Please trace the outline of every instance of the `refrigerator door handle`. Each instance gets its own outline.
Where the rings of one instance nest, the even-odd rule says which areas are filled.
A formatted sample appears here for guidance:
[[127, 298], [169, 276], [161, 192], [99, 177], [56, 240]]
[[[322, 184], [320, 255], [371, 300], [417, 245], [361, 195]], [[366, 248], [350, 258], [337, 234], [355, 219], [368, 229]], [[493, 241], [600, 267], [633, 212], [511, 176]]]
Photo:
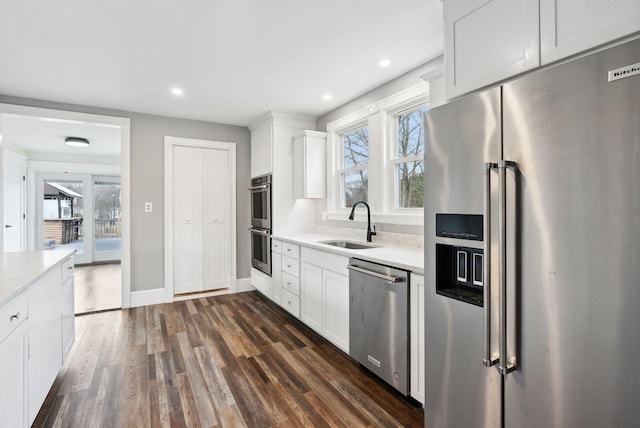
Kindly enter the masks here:
[[499, 214], [498, 218], [499, 228], [499, 361], [497, 369], [503, 376], [516, 369], [516, 361], [515, 356], [509, 361], [507, 355], [507, 247], [507, 228], [506, 217], [507, 211], [506, 188], [506, 172], [507, 168], [516, 168], [516, 162], [500, 160], [498, 164], [499, 184], [498, 188], [499, 206]]
[[483, 224], [483, 324], [484, 329], [483, 348], [483, 365], [489, 367], [496, 364], [498, 361], [497, 355], [492, 355], [491, 348], [491, 248], [491, 174], [493, 169], [497, 168], [497, 164], [488, 162], [483, 164], [484, 176], [484, 201]]

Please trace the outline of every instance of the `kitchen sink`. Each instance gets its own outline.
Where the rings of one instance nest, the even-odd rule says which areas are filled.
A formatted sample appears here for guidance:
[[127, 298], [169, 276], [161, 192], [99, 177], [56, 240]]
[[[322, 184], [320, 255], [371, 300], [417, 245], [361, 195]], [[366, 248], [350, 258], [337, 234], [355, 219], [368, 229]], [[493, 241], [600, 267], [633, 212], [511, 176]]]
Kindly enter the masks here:
[[322, 244], [329, 245], [346, 249], [366, 249], [377, 248], [381, 246], [379, 245], [349, 241], [341, 240], [330, 240], [328, 241], [318, 241]]

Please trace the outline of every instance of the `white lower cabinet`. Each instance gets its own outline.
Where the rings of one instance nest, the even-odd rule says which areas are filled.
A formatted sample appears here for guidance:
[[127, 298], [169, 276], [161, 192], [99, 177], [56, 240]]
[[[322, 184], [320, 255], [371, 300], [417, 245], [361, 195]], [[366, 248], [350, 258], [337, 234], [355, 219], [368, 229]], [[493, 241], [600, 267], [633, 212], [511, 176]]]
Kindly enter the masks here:
[[26, 427], [31, 426], [60, 370], [75, 338], [74, 311], [74, 258], [70, 257], [49, 268], [32, 284], [22, 293], [0, 307], [0, 427]]
[[301, 268], [302, 283], [301, 284], [301, 320], [311, 328], [322, 334], [323, 294], [323, 289], [322, 268], [303, 262]]
[[24, 294], [0, 309], [0, 427], [28, 427], [27, 402], [27, 360], [28, 344], [27, 301]]
[[42, 404], [62, 365], [63, 352], [62, 341], [62, 290], [60, 265], [55, 269], [51, 269], [28, 290], [29, 314], [28, 391], [29, 425], [33, 422]]
[[415, 274], [411, 274], [410, 279], [410, 352], [411, 377], [410, 395], [415, 399], [424, 405], [425, 383], [425, 342], [424, 293], [424, 276]]
[[282, 299], [282, 274], [281, 263], [282, 257], [280, 253], [272, 252], [271, 258], [272, 268], [272, 281], [271, 299], [277, 304], [281, 305]]
[[62, 263], [62, 269], [62, 349], [63, 353], [62, 357], [64, 361], [74, 343], [75, 335], [75, 309], [74, 286], [74, 257], [71, 257]]
[[281, 306], [293, 315], [300, 318], [300, 293], [299, 280], [300, 272], [299, 251], [299, 246], [284, 241], [281, 245], [280, 270], [279, 276], [274, 275], [273, 278], [274, 289], [278, 289], [281, 294]]
[[301, 320], [304, 322], [346, 353], [349, 351], [349, 281], [347, 267], [349, 258], [308, 248], [302, 246], [301, 255]]
[[327, 339], [343, 350], [348, 353], [349, 347], [349, 277], [332, 272], [333, 271], [323, 270], [323, 312], [324, 326], [323, 333]]

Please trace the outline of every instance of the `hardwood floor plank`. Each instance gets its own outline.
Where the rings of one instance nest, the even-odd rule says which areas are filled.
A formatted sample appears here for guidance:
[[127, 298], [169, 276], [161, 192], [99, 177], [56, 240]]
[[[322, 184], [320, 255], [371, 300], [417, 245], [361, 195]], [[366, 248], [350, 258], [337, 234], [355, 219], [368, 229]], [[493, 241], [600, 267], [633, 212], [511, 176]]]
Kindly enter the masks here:
[[157, 306], [148, 306], [145, 313], [146, 315], [147, 337], [146, 336], [147, 352], [148, 354], [152, 354], [164, 351], [166, 346], [162, 332], [162, 329], [160, 321], [160, 313]]
[[249, 292], [82, 316], [76, 319], [76, 341], [33, 426], [96, 427], [342, 427], [390, 426], [423, 427], [422, 411], [364, 370], [350, 358], [285, 311], [255, 292]]
[[220, 369], [215, 363], [217, 360], [212, 347], [203, 347], [195, 348], [196, 357], [201, 368], [206, 385], [213, 402], [219, 413], [226, 407], [235, 406], [235, 400]]
[[124, 395], [122, 405], [124, 421], [134, 421], [142, 426], [149, 426], [150, 416], [148, 362], [145, 343], [138, 345], [127, 347], [125, 351], [125, 364], [122, 365], [122, 385]]
[[64, 380], [60, 386], [57, 394], [66, 394], [75, 391], [86, 389], [90, 386], [97, 363], [103, 347], [105, 334], [109, 317], [108, 313], [99, 313], [94, 316], [94, 323], [89, 334], [85, 334], [84, 339], [78, 342], [77, 349], [72, 356], [73, 360], [64, 376]]
[[[185, 365], [185, 371], [189, 381], [189, 385], [191, 393], [191, 399], [195, 401], [195, 406], [202, 426], [208, 427], [217, 425], [217, 417], [214, 405], [211, 400], [211, 396], [205, 382], [201, 367], [198, 363], [195, 352], [187, 338], [186, 333], [178, 333], [178, 339], [180, 343]], [[189, 419], [187, 423], [190, 427]]]

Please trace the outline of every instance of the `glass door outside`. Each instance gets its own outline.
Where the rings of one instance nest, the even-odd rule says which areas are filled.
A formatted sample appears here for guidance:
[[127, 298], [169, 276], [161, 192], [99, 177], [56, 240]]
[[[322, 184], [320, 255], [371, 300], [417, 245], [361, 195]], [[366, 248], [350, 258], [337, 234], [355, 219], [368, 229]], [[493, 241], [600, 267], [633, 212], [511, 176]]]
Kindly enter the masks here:
[[87, 174], [68, 174], [44, 173], [38, 176], [38, 198], [41, 202], [37, 208], [39, 248], [48, 249], [60, 247], [76, 249], [75, 264], [87, 264], [95, 262], [120, 261], [122, 241], [121, 234], [121, 179], [117, 176], [94, 176]]
[[93, 204], [94, 208], [93, 235], [94, 248], [93, 249], [93, 261], [118, 261], [121, 257], [122, 240], [121, 235], [121, 182], [120, 177], [112, 177], [102, 176], [100, 177], [93, 177]]
[[61, 248], [71, 248], [76, 249], [75, 264], [91, 263], [93, 239], [86, 231], [91, 230], [92, 206], [91, 202], [92, 192], [90, 177], [77, 174], [46, 174], [39, 179], [38, 194], [40, 202], [37, 212], [40, 241], [43, 249]]

